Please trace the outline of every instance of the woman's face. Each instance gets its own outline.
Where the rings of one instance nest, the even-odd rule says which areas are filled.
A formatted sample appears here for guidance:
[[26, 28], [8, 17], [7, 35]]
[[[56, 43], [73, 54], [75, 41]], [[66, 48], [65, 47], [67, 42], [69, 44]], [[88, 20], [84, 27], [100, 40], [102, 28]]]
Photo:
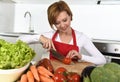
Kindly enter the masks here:
[[56, 19], [56, 21], [55, 25], [58, 31], [59, 30], [61, 32], [67, 32], [70, 28], [71, 20], [71, 16], [68, 15], [66, 11], [64, 11], [60, 13]]

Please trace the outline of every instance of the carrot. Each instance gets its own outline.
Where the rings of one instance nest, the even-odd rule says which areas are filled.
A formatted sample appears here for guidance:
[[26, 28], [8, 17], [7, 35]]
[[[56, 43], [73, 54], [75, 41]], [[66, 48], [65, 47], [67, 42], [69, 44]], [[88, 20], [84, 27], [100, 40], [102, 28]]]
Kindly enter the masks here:
[[39, 73], [42, 75], [43, 75], [47, 77], [53, 76], [51, 77], [55, 76], [54, 75], [44, 67], [42, 66], [38, 66], [37, 68]]
[[39, 70], [40, 75], [42, 75], [46, 77], [50, 77], [48, 74], [44, 73], [44, 71]]
[[20, 82], [28, 82], [28, 79], [26, 74], [23, 74], [21, 77]]
[[35, 78], [35, 82], [40, 82], [42, 81], [37, 81]]
[[54, 82], [54, 80], [50, 77], [45, 77], [47, 76], [40, 75], [40, 78], [42, 82]]
[[29, 70], [27, 73], [28, 82], [34, 82], [34, 77], [31, 71]]
[[41, 81], [40, 80], [39, 76], [38, 71], [35, 65], [32, 65], [31, 64], [30, 69], [34, 77], [37, 81]]

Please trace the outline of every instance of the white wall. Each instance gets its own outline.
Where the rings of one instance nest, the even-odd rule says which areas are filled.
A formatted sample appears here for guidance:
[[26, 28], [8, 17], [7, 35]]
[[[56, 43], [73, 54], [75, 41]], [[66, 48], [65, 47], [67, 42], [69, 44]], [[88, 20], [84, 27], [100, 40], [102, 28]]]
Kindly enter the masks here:
[[13, 31], [14, 21], [14, 4], [12, 3], [6, 3], [0, 2], [0, 32], [4, 32]]
[[[85, 33], [87, 35], [92, 38], [97, 39], [103, 39], [116, 40], [120, 40], [120, 34], [119, 30], [120, 26], [120, 5], [70, 5], [70, 9], [71, 8], [73, 12], [73, 16], [72, 27], [75, 29]], [[28, 32], [28, 22], [29, 18], [24, 18], [24, 14], [26, 11], [30, 11], [32, 16], [32, 27], [34, 27], [36, 33], [47, 32], [45, 31], [51, 30], [49, 24], [48, 25], [47, 14], [47, 9], [48, 5], [46, 4], [16, 4], [15, 8], [15, 18], [14, 31], [17, 32]]]
[[76, 6], [76, 9], [75, 6], [73, 7], [72, 8], [74, 12], [74, 20], [72, 24], [74, 24], [72, 25], [76, 27], [74, 28], [85, 33], [92, 38], [101, 39], [119, 40], [120, 40], [120, 35], [119, 37], [120, 33], [119, 31], [120, 25], [120, 5], [84, 5], [80, 6]]
[[15, 27], [14, 31], [17, 32], [29, 32], [29, 17], [27, 14], [25, 19], [24, 16], [24, 15], [26, 11], [29, 11], [30, 12], [32, 17], [31, 20], [31, 27], [33, 27], [36, 33], [39, 33], [44, 32], [49, 29], [50, 29], [49, 26], [47, 18], [47, 12], [46, 14], [47, 9], [46, 11], [47, 7], [47, 5], [33, 4], [16, 4], [16, 5], [15, 9], [16, 7], [15, 14], [15, 23], [14, 27]]

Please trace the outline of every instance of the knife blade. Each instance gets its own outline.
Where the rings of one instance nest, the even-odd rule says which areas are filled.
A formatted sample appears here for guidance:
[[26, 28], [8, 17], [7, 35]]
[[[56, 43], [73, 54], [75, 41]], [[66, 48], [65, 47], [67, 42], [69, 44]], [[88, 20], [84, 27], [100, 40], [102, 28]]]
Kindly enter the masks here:
[[[54, 57], [59, 60], [62, 61], [65, 57], [53, 49], [50, 49], [51, 52], [53, 56]], [[42, 44], [44, 43], [40, 42], [41, 45], [44, 45]]]
[[[61, 54], [53, 49], [51, 48], [50, 50], [52, 54], [52, 56], [59, 60], [59, 61], [63, 62], [63, 61], [66, 57]], [[70, 64], [74, 64], [74, 62], [72, 60]], [[43, 45], [43, 43], [41, 42], [39, 43]]]
[[[66, 57], [61, 54], [53, 49], [50, 49], [51, 52], [54, 57], [63, 63], [65, 62], [63, 62]], [[71, 65], [75, 64], [71, 59], [70, 65]]]
[[57, 59], [61, 61], [64, 61], [62, 60], [66, 57], [62, 55], [53, 49], [50, 49], [51, 52], [53, 56]]

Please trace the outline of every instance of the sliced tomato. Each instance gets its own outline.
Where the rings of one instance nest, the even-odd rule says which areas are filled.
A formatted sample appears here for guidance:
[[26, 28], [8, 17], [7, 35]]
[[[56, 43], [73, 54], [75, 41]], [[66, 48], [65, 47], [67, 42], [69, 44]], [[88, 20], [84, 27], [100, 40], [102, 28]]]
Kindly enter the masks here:
[[72, 62], [71, 58], [64, 58], [63, 61], [64, 64], [69, 64], [67, 65], [71, 64], [71, 60]]

